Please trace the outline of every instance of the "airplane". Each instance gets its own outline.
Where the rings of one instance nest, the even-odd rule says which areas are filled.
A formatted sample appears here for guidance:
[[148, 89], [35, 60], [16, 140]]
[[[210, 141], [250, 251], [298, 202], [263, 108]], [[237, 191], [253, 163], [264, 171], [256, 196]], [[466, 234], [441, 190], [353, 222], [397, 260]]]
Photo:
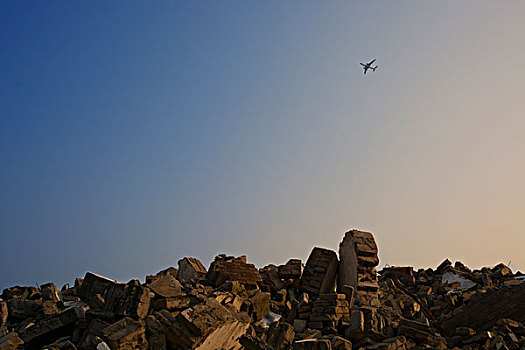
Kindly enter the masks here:
[[372, 66], [372, 65], [376, 60], [377, 59], [373, 59], [371, 62], [367, 63], [359, 63], [363, 66], [364, 72], [365, 75], [368, 69], [372, 69], [375, 73], [375, 69], [379, 66]]

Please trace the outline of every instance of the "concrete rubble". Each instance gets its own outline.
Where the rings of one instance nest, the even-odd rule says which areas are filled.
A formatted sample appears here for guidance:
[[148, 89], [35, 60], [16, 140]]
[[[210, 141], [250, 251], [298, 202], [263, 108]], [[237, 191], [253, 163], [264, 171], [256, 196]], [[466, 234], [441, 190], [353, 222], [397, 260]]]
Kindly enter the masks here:
[[282, 264], [271, 264], [258, 269], [243, 256], [217, 255], [207, 270], [197, 258], [186, 257], [178, 261], [178, 268], [171, 267], [146, 277], [144, 283], [134, 279], [124, 284], [90, 272], [59, 289], [52, 282], [38, 286], [16, 286], [2, 290], [0, 304], [0, 349], [95, 349], [99, 350], [134, 349], [177, 350], [181, 349], [284, 350], [409, 350], [413, 349], [516, 350], [525, 349], [525, 276], [520, 272], [514, 272], [504, 264], [472, 270], [463, 264], [446, 259], [434, 269], [415, 269], [410, 266], [388, 266], [378, 271], [378, 249], [373, 234], [353, 229], [345, 233], [337, 251], [314, 247], [305, 263], [295, 257]]

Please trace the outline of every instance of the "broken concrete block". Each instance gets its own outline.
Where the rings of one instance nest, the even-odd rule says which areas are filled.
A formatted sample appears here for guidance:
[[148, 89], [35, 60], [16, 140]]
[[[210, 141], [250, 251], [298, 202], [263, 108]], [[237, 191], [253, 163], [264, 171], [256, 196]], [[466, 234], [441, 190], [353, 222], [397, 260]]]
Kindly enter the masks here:
[[96, 317], [95, 318], [87, 312], [86, 317], [88, 323], [84, 336], [79, 343], [79, 347], [84, 348], [95, 348], [98, 343], [102, 342], [102, 338], [101, 340], [103, 330], [108, 327], [113, 323], [113, 320], [109, 319], [104, 320], [100, 318]]
[[294, 319], [293, 321], [293, 325], [296, 333], [301, 333], [305, 331], [307, 325], [307, 321], [302, 319]]
[[96, 310], [101, 309], [99, 310], [103, 310], [105, 306], [105, 301], [103, 297], [99, 294], [97, 294], [91, 298], [88, 302], [90, 309]]
[[207, 272], [206, 269], [200, 261], [199, 259], [190, 257], [186, 257], [178, 261], [178, 274], [177, 278], [181, 281], [186, 281], [197, 280], [205, 277]]
[[1, 336], [0, 337], [0, 350], [14, 350], [18, 348], [20, 346], [24, 344], [23, 340], [19, 337], [17, 333], [13, 332], [11, 332]]
[[148, 343], [145, 334], [145, 326], [143, 320], [135, 320], [129, 317], [126, 317], [105, 328], [102, 332], [103, 339], [105, 340], [112, 350], [137, 349], [148, 349]]
[[19, 286], [15, 286], [3, 290], [2, 295], [1, 293], [0, 298], [6, 301], [11, 299], [30, 300], [37, 300], [41, 298], [41, 293], [39, 289], [35, 287], [29, 286], [23, 287]]
[[379, 304], [377, 292], [379, 287], [375, 268], [379, 262], [377, 254], [377, 247], [372, 233], [355, 230], [351, 230], [346, 233], [339, 247], [339, 254], [340, 260], [338, 268], [338, 291], [342, 292], [342, 287], [346, 285], [354, 287], [360, 300], [361, 305], [368, 305]]
[[153, 294], [148, 288], [142, 286], [136, 281], [131, 281], [126, 284], [117, 283], [108, 285], [101, 294], [104, 301], [104, 310], [107, 311], [112, 312], [123, 317], [128, 316], [135, 318], [143, 318], [147, 316]]
[[352, 350], [352, 343], [348, 340], [339, 336], [334, 336], [331, 340], [332, 350]]
[[310, 320], [309, 327], [316, 329], [322, 329], [325, 334], [330, 333], [334, 333], [338, 325], [341, 318], [349, 319], [349, 309], [345, 294], [339, 294], [331, 293], [329, 294], [321, 294], [318, 299], [314, 301], [309, 320]]
[[164, 334], [156, 334], [158, 335], [153, 335], [148, 337], [148, 339], [149, 349], [154, 350], [165, 350], [167, 349], [167, 345], [166, 338]]
[[150, 275], [146, 276], [146, 284], [150, 284], [152, 282], [156, 279], [163, 276], [170, 275], [175, 278], [177, 278], [178, 274], [178, 269], [173, 267], [169, 267], [169, 268], [163, 270], [159, 272], [155, 275]]
[[360, 310], [355, 310], [350, 315], [350, 325], [345, 331], [345, 338], [352, 340], [356, 339], [360, 339], [363, 332], [365, 332], [365, 318], [364, 313]]
[[107, 278], [90, 272], [87, 272], [85, 276], [77, 290], [77, 295], [84, 299], [89, 301], [97, 295], [97, 294], [102, 295], [106, 288], [118, 284], [116, 281]]
[[330, 350], [332, 349], [331, 342], [329, 339], [307, 339], [303, 340], [298, 340], [293, 343], [293, 350]]
[[260, 321], [262, 318], [270, 312], [270, 305], [271, 293], [258, 291], [252, 296], [244, 301], [241, 307], [241, 311], [246, 311], [252, 318], [254, 322]]
[[49, 300], [48, 301], [44, 301], [41, 306], [42, 308], [42, 312], [44, 316], [49, 316], [57, 314], [60, 312], [58, 306], [56, 302]]
[[45, 283], [47, 284], [43, 284], [40, 288], [42, 296], [42, 300], [45, 302], [46, 301], [51, 301], [56, 303], [60, 301], [60, 299], [58, 289], [53, 283]]
[[270, 286], [270, 287], [272, 291], [276, 291], [281, 289], [285, 286], [278, 272], [278, 268], [273, 265], [269, 265], [265, 267], [260, 269], [259, 272], [262, 278], [263, 282]]
[[160, 350], [165, 350], [168, 346], [168, 336], [177, 338], [177, 333], [170, 329], [172, 325], [171, 320], [175, 321], [172, 315], [168, 312], [166, 317], [162, 315], [162, 312], [166, 312], [166, 309], [161, 312], [155, 312], [149, 315], [144, 319], [147, 327], [146, 326], [147, 331], [146, 331], [148, 342], [151, 348], [156, 348]]
[[153, 309], [159, 311], [163, 309], [173, 311], [178, 310], [182, 310], [191, 306], [195, 302], [195, 298], [191, 296], [181, 295], [176, 297], [162, 298], [157, 299], [152, 301], [152, 305]]
[[338, 260], [335, 252], [331, 250], [316, 247], [312, 251], [309, 256], [301, 278], [300, 286], [302, 290], [306, 291], [313, 299], [322, 293], [328, 293], [334, 290], [336, 273], [337, 273]]
[[300, 259], [290, 259], [285, 265], [281, 265], [278, 267], [278, 271], [279, 275], [282, 279], [298, 279], [301, 277], [303, 268], [302, 263]]
[[5, 301], [0, 301], [0, 327], [4, 326], [8, 317], [8, 307]]
[[346, 299], [351, 309], [354, 304], [354, 295], [355, 291], [354, 287], [347, 285], [343, 285], [341, 289], [341, 294], [342, 292], [345, 296], [345, 300]]
[[409, 266], [392, 266], [390, 267], [385, 267], [380, 273], [383, 278], [394, 278], [396, 279], [406, 286], [410, 286], [415, 284], [415, 279], [413, 273], [413, 267]]
[[36, 345], [44, 346], [49, 334], [66, 336], [71, 334], [77, 322], [85, 317], [83, 308], [72, 307], [58, 314], [44, 318], [35, 323], [31, 324], [26, 328], [22, 329], [19, 333], [20, 338], [27, 344], [31, 344], [31, 346], [38, 346]]
[[294, 327], [287, 323], [278, 321], [271, 324], [269, 328], [266, 342], [275, 349], [279, 349], [283, 350], [289, 348], [293, 341], [295, 336], [295, 332]]
[[245, 255], [237, 258], [221, 254], [223, 255], [216, 256], [214, 260], [211, 264], [208, 272], [206, 278], [214, 282], [214, 286], [218, 287], [227, 281], [237, 281], [250, 290], [258, 288], [258, 284], [262, 282], [262, 278], [258, 271], [253, 264], [247, 264]]
[[454, 310], [453, 314], [442, 321], [441, 326], [445, 334], [454, 334], [457, 327], [468, 327], [477, 330], [483, 330], [490, 329], [500, 318], [508, 318], [520, 322], [525, 322], [525, 285], [519, 285], [517, 286], [505, 287], [487, 292], [481, 297], [471, 299], [468, 304]]
[[36, 301], [35, 300], [17, 299], [14, 298], [7, 300], [9, 320], [20, 321], [30, 318], [36, 318], [41, 311], [41, 306], [42, 302], [40, 300]]
[[171, 275], [167, 274], [168, 275], [161, 276], [157, 278], [146, 286], [159, 296], [167, 298], [171, 297], [175, 297], [179, 296], [183, 294], [182, 289], [180, 282]]
[[452, 266], [452, 262], [448, 259], [445, 259], [436, 269], [437, 272], [439, 273], [443, 273], [447, 270]]
[[398, 333], [410, 338], [414, 339], [418, 343], [426, 343], [430, 334], [430, 328], [428, 324], [406, 319], [402, 318], [399, 323]]
[[245, 334], [250, 324], [242, 321], [234, 315], [226, 308], [220, 304], [213, 298], [206, 298], [200, 303], [179, 313], [174, 318], [170, 313], [165, 310], [156, 313], [147, 317], [146, 320], [149, 329], [154, 329], [158, 332], [163, 332], [170, 347], [189, 349], [211, 350], [216, 349], [239, 349], [240, 347], [238, 340], [241, 335]]
[[71, 341], [71, 337], [68, 336], [57, 339], [53, 343], [46, 345], [41, 349], [45, 350], [75, 350], [77, 349], [73, 342]]
[[240, 337], [240, 343], [243, 347], [244, 350], [275, 350], [275, 349], [257, 337], [251, 335], [245, 334]]

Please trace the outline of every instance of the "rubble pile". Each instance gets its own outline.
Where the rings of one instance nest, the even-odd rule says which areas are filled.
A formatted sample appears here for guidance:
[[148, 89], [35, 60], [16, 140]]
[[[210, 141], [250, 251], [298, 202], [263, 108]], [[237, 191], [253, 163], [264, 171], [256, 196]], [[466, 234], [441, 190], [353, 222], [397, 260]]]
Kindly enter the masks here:
[[17, 286], [5, 289], [0, 296], [0, 349], [94, 349], [98, 350], [133, 349], [177, 350], [181, 349], [282, 350], [352, 350], [468, 349], [505, 350], [525, 349], [525, 276], [503, 264], [473, 271], [460, 262], [443, 261], [436, 269], [415, 269], [410, 266], [388, 266], [376, 272], [379, 262], [377, 245], [371, 233], [351, 229], [344, 236], [338, 251], [316, 247], [312, 250], [305, 264], [299, 259], [291, 259], [283, 265], [268, 265], [258, 269], [247, 261], [246, 256], [234, 257], [223, 254], [216, 257], [207, 270], [197, 258], [187, 257], [179, 260], [178, 265], [145, 277], [145, 284], [135, 279], [123, 284], [88, 271], [83, 278], [76, 278], [73, 286], [65, 285], [59, 290], [52, 282], [39, 286]]

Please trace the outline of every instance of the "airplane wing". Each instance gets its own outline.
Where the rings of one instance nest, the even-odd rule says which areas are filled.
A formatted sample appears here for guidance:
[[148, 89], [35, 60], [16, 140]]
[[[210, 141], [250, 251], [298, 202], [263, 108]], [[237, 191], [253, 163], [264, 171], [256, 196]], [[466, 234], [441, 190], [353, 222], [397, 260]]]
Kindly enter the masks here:
[[364, 71], [364, 73], [365, 75], [369, 67], [365, 66]]
[[373, 64], [376, 60], [377, 59], [373, 59], [372, 61], [367, 64], [369, 65]]

